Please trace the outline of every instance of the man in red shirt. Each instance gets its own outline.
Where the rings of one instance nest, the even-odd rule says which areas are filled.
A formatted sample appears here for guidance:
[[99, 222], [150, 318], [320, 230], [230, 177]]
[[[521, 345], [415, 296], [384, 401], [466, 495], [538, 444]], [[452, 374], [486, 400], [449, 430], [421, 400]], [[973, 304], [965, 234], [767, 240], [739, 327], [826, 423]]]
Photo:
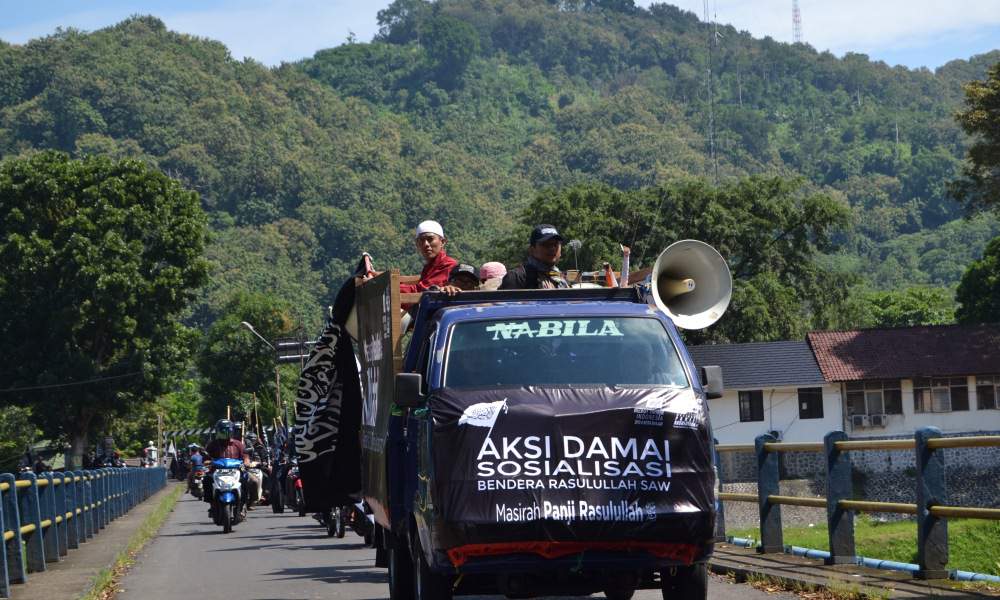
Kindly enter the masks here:
[[211, 462], [217, 459], [226, 458], [241, 460], [245, 466], [249, 466], [249, 460], [246, 454], [244, 445], [241, 441], [231, 438], [236, 426], [227, 419], [220, 419], [215, 425], [215, 439], [208, 443], [205, 450], [209, 458], [209, 469], [203, 480], [203, 488], [205, 492], [203, 496], [204, 501], [211, 504], [213, 499], [212, 490], [213, 479], [211, 472], [213, 468]]
[[441, 287], [447, 284], [452, 269], [458, 265], [456, 260], [448, 256], [445, 250], [446, 240], [442, 227], [437, 221], [427, 220], [418, 225], [415, 232], [415, 241], [417, 250], [424, 260], [425, 264], [421, 272], [419, 281], [414, 284], [400, 284], [400, 292], [405, 293], [413, 293], [426, 291], [433, 286]]
[[232, 434], [235, 428], [232, 422], [226, 419], [220, 419], [215, 426], [215, 438], [206, 446], [206, 452], [211, 460], [223, 458], [229, 458], [242, 460], [245, 465], [249, 465], [249, 461], [246, 455], [244, 443], [239, 440], [232, 438]]

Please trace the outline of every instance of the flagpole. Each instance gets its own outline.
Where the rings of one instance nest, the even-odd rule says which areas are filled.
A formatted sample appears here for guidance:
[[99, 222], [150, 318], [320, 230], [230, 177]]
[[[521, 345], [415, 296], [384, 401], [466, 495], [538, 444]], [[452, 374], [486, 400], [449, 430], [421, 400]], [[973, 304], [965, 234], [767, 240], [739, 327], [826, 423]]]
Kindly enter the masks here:
[[490, 427], [488, 431], [486, 439], [489, 439], [496, 422], [499, 416], [501, 409], [505, 414], [508, 409], [507, 404], [507, 400], [505, 399], [501, 408], [497, 410], [497, 413], [492, 420]]

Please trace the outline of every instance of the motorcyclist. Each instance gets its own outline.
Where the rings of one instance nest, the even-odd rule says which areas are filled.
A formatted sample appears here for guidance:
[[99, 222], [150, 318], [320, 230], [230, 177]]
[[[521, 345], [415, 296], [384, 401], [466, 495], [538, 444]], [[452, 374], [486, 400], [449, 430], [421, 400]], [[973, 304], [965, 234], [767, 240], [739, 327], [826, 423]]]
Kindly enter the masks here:
[[204, 467], [204, 458], [200, 451], [200, 445], [193, 443], [189, 445], [189, 452], [190, 470], [187, 478], [188, 480], [188, 489], [190, 490], [194, 480], [194, 475], [198, 469]]
[[147, 467], [151, 467], [156, 465], [157, 461], [157, 448], [154, 443], [154, 442], [150, 440], [146, 448], [144, 448], [144, 462], [143, 466]]
[[189, 445], [189, 451], [190, 453], [189, 458], [191, 465], [192, 469], [199, 467], [204, 465], [204, 457], [201, 453], [200, 445], [193, 443]]
[[[249, 460], [246, 454], [244, 444], [240, 441], [232, 437], [235, 427], [231, 420], [221, 419], [215, 423], [215, 438], [206, 446], [206, 452], [210, 461], [223, 458], [228, 458], [241, 460], [245, 466], [249, 466]], [[203, 488], [205, 492], [203, 499], [211, 504], [212, 498], [212, 468], [210, 463], [210, 468], [203, 481]], [[246, 475], [244, 470], [243, 476], [244, 480]]]

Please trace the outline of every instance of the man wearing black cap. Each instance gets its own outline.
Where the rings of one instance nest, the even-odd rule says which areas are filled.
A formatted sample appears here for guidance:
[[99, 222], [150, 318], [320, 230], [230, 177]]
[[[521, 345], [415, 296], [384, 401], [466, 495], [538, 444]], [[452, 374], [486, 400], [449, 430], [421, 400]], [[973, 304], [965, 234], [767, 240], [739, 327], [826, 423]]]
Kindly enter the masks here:
[[528, 252], [528, 257], [523, 264], [509, 271], [504, 277], [499, 289], [544, 289], [569, 288], [568, 283], [555, 265], [560, 259], [563, 239], [555, 227], [548, 224], [542, 224], [535, 227], [532, 232]]

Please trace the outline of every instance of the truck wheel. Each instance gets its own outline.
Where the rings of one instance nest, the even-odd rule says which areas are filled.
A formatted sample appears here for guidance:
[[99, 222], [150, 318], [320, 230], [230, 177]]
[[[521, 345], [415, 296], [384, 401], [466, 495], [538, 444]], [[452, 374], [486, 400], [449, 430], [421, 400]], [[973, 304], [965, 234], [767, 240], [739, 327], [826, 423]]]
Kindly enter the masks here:
[[691, 566], [668, 569], [661, 572], [661, 580], [662, 596], [664, 600], [707, 600], [707, 589], [708, 585], [707, 576], [707, 569], [705, 564], [696, 564]]
[[635, 590], [629, 589], [618, 589], [614, 590], [604, 590], [604, 596], [609, 600], [631, 600], [634, 594]]
[[414, 566], [414, 600], [452, 600], [453, 594], [451, 582], [451, 577], [439, 574], [432, 571], [427, 563], [418, 541], [416, 545], [417, 556]]
[[390, 595], [390, 600], [414, 600], [414, 581], [413, 562], [407, 549], [400, 542], [390, 543], [388, 551], [388, 567]]

